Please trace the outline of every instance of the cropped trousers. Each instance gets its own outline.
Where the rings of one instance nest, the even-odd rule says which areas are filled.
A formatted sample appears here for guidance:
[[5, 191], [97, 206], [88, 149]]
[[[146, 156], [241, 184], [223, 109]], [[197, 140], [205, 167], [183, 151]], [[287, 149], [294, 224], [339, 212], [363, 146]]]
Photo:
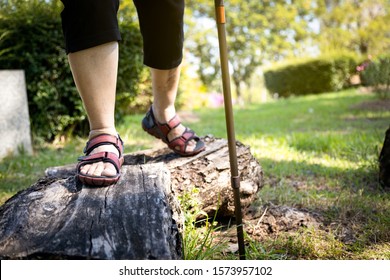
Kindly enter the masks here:
[[[133, 0], [137, 10], [140, 29], [143, 40], [144, 64], [150, 67], [163, 70], [175, 68], [181, 63], [184, 36], [183, 32], [184, 0]], [[118, 24], [117, 14], [119, 7], [119, 0], [62, 0], [64, 8], [61, 14], [62, 25], [65, 41], [65, 48], [67, 53], [76, 52], [110, 42], [115, 41], [120, 41], [121, 37]]]

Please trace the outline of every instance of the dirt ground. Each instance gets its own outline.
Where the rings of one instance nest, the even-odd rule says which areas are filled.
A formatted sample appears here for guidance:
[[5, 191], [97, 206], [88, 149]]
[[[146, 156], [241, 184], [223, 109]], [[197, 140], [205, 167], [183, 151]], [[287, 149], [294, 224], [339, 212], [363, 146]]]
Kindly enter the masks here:
[[353, 109], [357, 109], [375, 111], [386, 111], [390, 110], [390, 99], [379, 99], [377, 100], [363, 102], [352, 107]]

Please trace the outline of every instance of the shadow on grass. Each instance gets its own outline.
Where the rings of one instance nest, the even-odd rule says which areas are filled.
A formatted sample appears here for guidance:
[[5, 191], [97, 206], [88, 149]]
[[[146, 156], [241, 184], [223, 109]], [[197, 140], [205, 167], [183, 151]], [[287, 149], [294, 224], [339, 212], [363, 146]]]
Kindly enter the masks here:
[[[260, 200], [265, 203], [270, 201], [275, 204], [295, 207], [317, 213], [321, 217], [325, 231], [332, 235], [351, 251], [362, 251], [376, 244], [387, 244], [390, 240], [390, 190], [382, 188], [378, 181], [378, 173], [375, 167], [370, 166], [353, 169], [345, 169], [301, 162], [289, 161], [276, 161], [269, 159], [261, 159], [260, 163], [264, 170], [265, 186], [259, 193]], [[277, 167], [278, 172], [274, 172]]]

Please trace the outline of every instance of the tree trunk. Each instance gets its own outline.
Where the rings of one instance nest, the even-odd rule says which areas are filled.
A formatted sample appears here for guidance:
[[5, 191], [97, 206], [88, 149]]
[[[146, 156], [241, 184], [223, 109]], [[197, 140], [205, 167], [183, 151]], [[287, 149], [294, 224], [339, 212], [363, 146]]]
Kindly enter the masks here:
[[114, 259], [181, 259], [181, 245], [180, 230], [182, 223], [180, 216], [180, 211], [171, 192], [169, 171], [161, 164], [144, 165], [123, 167], [121, 179], [116, 185], [102, 188], [94, 188], [79, 185], [74, 176], [64, 179], [44, 178], [31, 187], [15, 195], [0, 208], [0, 258], [27, 258]]
[[[219, 217], [234, 217], [234, 200], [230, 177], [230, 169], [228, 143], [226, 139], [218, 139], [208, 136], [202, 139], [206, 144], [206, 151], [192, 157], [181, 157], [175, 154], [169, 148], [146, 150], [125, 155], [125, 161], [124, 165], [137, 165], [139, 164], [163, 162], [171, 173], [172, 188], [177, 197], [186, 193], [191, 194], [192, 198], [197, 200], [203, 212], [212, 217], [216, 214]], [[240, 175], [240, 189], [241, 203], [243, 208], [248, 207], [257, 198], [257, 193], [263, 184], [263, 172], [259, 163], [250, 152], [250, 148], [237, 141], [236, 145], [239, 171]], [[48, 177], [65, 178], [74, 175], [75, 164], [70, 164], [72, 165], [49, 168], [45, 171]]]
[[385, 133], [385, 138], [381, 152], [379, 158], [379, 180], [383, 187], [386, 188], [390, 188], [390, 126]]
[[[191, 199], [197, 200], [203, 211], [210, 217], [215, 214], [224, 217], [234, 217], [233, 194], [230, 182], [230, 170], [227, 140], [207, 137], [203, 139], [207, 146], [205, 151], [193, 157], [180, 157], [168, 149], [158, 149], [139, 152], [125, 155], [125, 162], [121, 170], [121, 178], [116, 185], [100, 188], [94, 188], [81, 185], [74, 179], [75, 164], [46, 169], [46, 176], [31, 187], [17, 194], [0, 207], [0, 258], [40, 258], [44, 257], [57, 258], [108, 259], [181, 259], [181, 230], [184, 224], [176, 197], [189, 192]], [[242, 206], [246, 209], [256, 198], [256, 193], [262, 185], [262, 171], [257, 161], [251, 154], [248, 147], [237, 142], [238, 165], [240, 169]]]
[[243, 106], [245, 102], [244, 103], [244, 99], [242, 95], [241, 84], [241, 77], [237, 77], [233, 76], [233, 82], [235, 86], [236, 93], [237, 99], [237, 103], [241, 106]]

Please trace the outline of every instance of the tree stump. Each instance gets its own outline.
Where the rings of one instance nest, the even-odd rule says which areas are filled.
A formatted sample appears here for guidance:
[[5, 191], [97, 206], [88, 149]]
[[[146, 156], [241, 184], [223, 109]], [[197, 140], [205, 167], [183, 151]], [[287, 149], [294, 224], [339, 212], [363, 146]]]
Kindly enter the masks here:
[[39, 181], [30, 188], [19, 193], [6, 202], [0, 209], [0, 258], [39, 258], [114, 259], [181, 259], [181, 244], [180, 229], [182, 225], [179, 216], [180, 210], [174, 200], [170, 187], [170, 173], [162, 164], [150, 164], [140, 166], [123, 166], [121, 180], [115, 185], [102, 188], [95, 188], [78, 185], [73, 176], [64, 179], [46, 178]]
[[[230, 170], [227, 140], [204, 137], [207, 147], [205, 151], [193, 157], [180, 157], [168, 149], [154, 149], [125, 155], [125, 161], [121, 170], [122, 176], [116, 185], [100, 188], [84, 186], [75, 180], [75, 164], [47, 169], [46, 176], [29, 188], [17, 194], [0, 207], [0, 258], [70, 258], [93, 259], [181, 259], [181, 237], [183, 222], [180, 206], [177, 202], [177, 197], [188, 192], [197, 200], [207, 215], [217, 215], [223, 217], [234, 217], [233, 194], [230, 182]], [[240, 169], [242, 207], [246, 208], [256, 199], [256, 195], [262, 184], [262, 170], [256, 159], [251, 155], [249, 147], [237, 142], [237, 152]]]
[[[230, 166], [228, 144], [226, 139], [215, 138], [210, 136], [207, 136], [201, 139], [206, 143], [206, 151], [192, 157], [182, 157], [174, 153], [168, 148], [146, 150], [125, 155], [125, 165], [135, 165], [139, 164], [163, 162], [171, 173], [172, 188], [177, 197], [186, 193], [191, 194], [192, 198], [197, 200], [202, 211], [210, 217], [217, 215], [217, 217], [234, 217], [234, 199], [231, 184]], [[263, 185], [263, 172], [259, 163], [252, 155], [249, 147], [237, 141], [236, 145], [238, 164], [240, 176], [240, 191], [241, 203], [243, 208], [250, 206], [257, 196], [257, 193]], [[50, 168], [46, 170], [46, 175], [50, 177], [65, 178], [74, 175], [75, 165], [70, 165]]]
[[379, 180], [381, 184], [384, 188], [390, 188], [390, 126], [385, 133], [385, 138], [382, 149], [381, 150], [379, 158]]

